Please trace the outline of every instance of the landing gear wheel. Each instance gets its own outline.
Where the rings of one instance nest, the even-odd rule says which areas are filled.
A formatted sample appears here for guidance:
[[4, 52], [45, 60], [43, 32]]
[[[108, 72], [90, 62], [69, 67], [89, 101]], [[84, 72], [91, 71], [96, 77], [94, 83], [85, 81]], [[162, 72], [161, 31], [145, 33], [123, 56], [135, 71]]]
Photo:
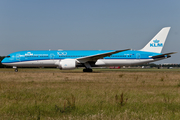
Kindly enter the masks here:
[[94, 70], [90, 69], [83, 69], [83, 72], [92, 72]]
[[18, 69], [15, 69], [15, 72], [18, 72]]

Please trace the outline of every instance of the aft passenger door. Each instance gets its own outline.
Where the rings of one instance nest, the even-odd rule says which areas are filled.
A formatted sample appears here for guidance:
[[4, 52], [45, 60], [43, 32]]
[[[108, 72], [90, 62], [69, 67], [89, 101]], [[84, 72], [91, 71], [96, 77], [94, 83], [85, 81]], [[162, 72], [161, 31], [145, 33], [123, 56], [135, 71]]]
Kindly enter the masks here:
[[136, 55], [136, 59], [140, 60], [141, 56], [140, 53], [137, 53]]

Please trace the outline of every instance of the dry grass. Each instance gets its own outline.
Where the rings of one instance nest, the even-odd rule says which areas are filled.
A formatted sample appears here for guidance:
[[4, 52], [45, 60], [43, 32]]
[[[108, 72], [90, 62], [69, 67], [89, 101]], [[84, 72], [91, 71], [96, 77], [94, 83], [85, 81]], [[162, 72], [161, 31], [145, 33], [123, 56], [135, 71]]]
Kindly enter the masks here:
[[180, 117], [180, 78], [180, 70], [135, 70], [96, 70], [92, 73], [82, 73], [81, 70], [63, 71], [56, 69], [19, 69], [19, 73], [15, 73], [12, 69], [0, 69], [0, 113], [1, 119], [126, 119], [124, 120], [133, 119], [179, 119]]

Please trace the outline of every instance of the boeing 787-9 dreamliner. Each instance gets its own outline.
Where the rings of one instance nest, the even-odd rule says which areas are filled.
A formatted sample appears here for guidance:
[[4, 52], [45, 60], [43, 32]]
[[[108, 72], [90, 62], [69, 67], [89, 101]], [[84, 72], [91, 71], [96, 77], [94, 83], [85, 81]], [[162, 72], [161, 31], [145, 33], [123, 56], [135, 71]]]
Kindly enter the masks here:
[[173, 54], [176, 52], [172, 52], [163, 54], [161, 53], [162, 49], [164, 46], [170, 27], [166, 27], [162, 29], [161, 30], [144, 48], [143, 48], [139, 50], [133, 50], [129, 49], [121, 50], [31, 50], [15, 52], [10, 54], [4, 58], [1, 62], [1, 63], [5, 65], [11, 66], [15, 69], [16, 73], [18, 71], [18, 67], [57, 67], [64, 70], [74, 69], [77, 67], [85, 67], [82, 72], [92, 72], [92, 67], [116, 66], [122, 66], [142, 64], [156, 61], [164, 59], [171, 57], [171, 54]]

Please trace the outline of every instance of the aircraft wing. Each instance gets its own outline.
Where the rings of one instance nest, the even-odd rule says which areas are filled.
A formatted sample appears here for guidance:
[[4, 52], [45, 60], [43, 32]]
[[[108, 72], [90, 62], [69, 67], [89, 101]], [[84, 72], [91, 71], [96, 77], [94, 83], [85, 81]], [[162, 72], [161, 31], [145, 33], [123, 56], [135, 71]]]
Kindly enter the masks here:
[[170, 52], [172, 53], [167, 53], [159, 55], [153, 56], [150, 57], [154, 59], [165, 57], [170, 58], [168, 57], [172, 57], [169, 55], [174, 54], [178, 52]]
[[125, 51], [129, 50], [131, 49], [127, 49], [123, 50], [113, 50], [115, 51], [105, 53], [93, 55], [79, 58], [76, 59], [81, 63], [84, 63], [90, 61], [97, 61], [97, 60], [105, 57], [110, 56], [113, 54]]

